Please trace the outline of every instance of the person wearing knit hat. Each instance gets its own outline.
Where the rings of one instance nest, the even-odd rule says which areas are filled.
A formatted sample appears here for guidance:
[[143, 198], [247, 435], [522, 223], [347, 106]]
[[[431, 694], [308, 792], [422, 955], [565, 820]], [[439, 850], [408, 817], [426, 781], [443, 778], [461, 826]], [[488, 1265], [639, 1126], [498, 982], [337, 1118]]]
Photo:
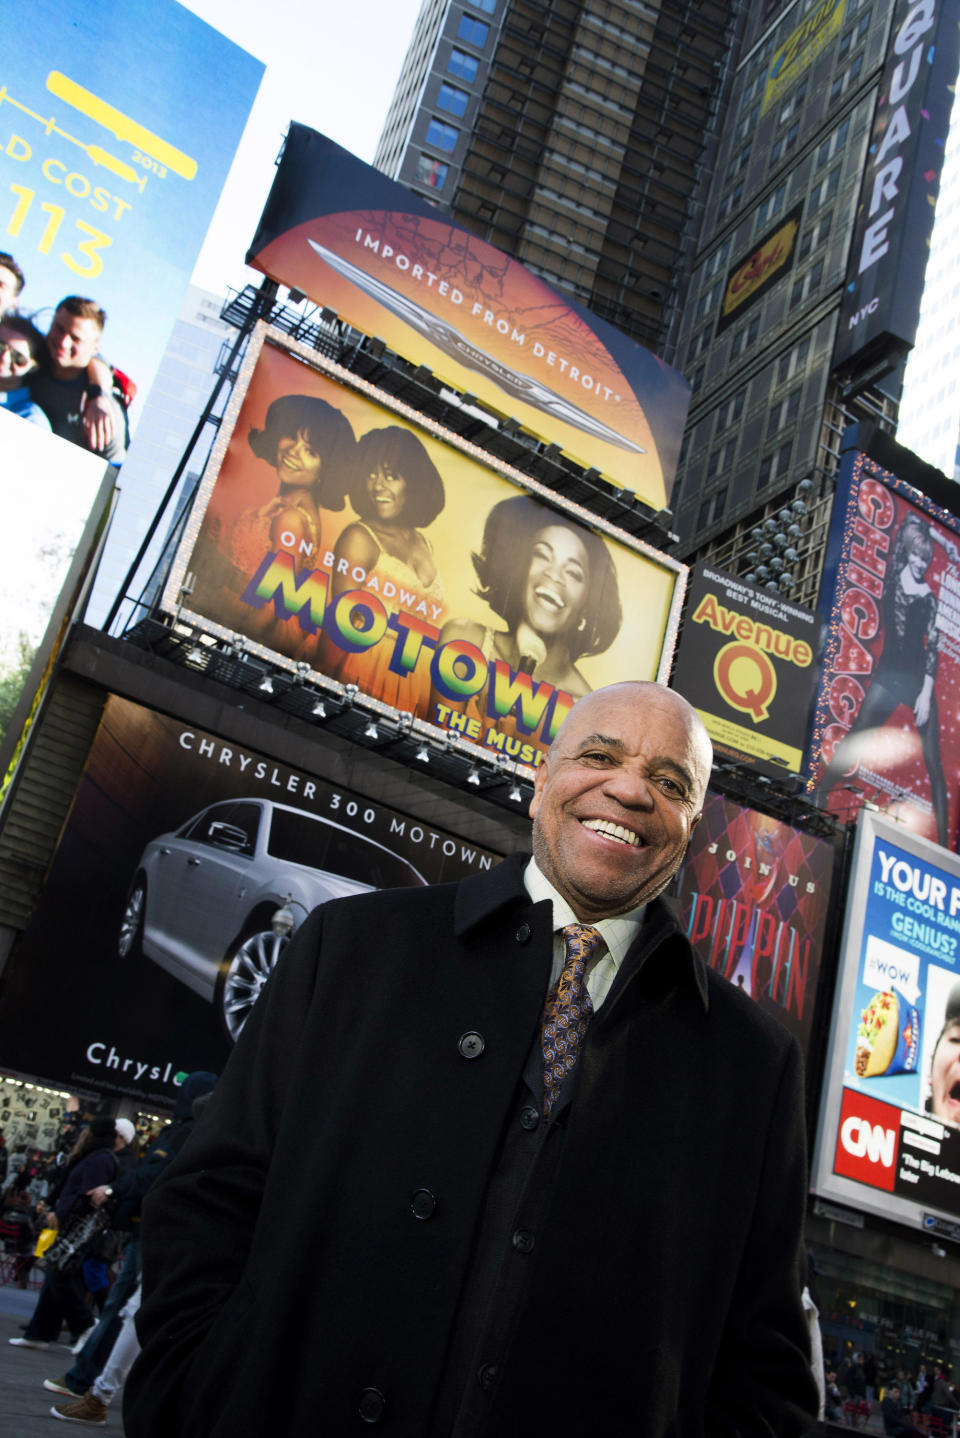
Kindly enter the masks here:
[[126, 1118], [118, 1118], [114, 1120], [115, 1131], [123, 1138], [125, 1144], [129, 1146], [133, 1143], [136, 1137], [136, 1128], [133, 1122]]
[[[33, 1313], [22, 1337], [10, 1338], [9, 1343], [16, 1347], [46, 1349], [57, 1340], [62, 1325], [66, 1322], [75, 1344], [92, 1330], [91, 1314], [86, 1302], [81, 1269], [79, 1265], [60, 1270], [49, 1266]], [[125, 1145], [125, 1138], [118, 1132], [113, 1118], [97, 1116], [80, 1136], [67, 1165], [66, 1178], [55, 1205], [55, 1212], [61, 1230], [81, 1203], [87, 1204], [87, 1191], [94, 1186], [111, 1183], [118, 1170], [114, 1152]]]

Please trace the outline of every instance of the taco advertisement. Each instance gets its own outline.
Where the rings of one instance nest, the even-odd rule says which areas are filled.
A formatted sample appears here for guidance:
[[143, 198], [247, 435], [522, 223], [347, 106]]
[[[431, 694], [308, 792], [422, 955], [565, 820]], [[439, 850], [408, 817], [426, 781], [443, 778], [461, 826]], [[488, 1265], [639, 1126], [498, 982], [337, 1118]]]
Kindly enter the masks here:
[[[927, 1211], [960, 1218], [960, 859], [875, 813], [860, 815], [827, 1067], [817, 1169], [817, 1190], [914, 1223]], [[888, 1196], [879, 1206], [870, 1189], [883, 1189]]]

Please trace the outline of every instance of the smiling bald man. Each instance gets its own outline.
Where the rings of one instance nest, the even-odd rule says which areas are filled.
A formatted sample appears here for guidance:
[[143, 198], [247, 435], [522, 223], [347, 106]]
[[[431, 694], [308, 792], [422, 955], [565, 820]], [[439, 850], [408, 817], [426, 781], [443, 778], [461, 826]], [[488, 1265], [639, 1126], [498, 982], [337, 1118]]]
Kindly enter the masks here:
[[127, 1388], [127, 1438], [346, 1435], [373, 1425], [405, 1438], [762, 1438], [799, 1438], [815, 1421], [817, 1401], [800, 1298], [805, 1172], [801, 1064], [791, 1036], [696, 957], [660, 894], [681, 863], [705, 796], [712, 750], [698, 717], [680, 696], [655, 684], [624, 683], [579, 700], [538, 772], [532, 805], [534, 854], [457, 884], [334, 901], [315, 911], [270, 979], [197, 1132], [144, 1205], [143, 1354]]

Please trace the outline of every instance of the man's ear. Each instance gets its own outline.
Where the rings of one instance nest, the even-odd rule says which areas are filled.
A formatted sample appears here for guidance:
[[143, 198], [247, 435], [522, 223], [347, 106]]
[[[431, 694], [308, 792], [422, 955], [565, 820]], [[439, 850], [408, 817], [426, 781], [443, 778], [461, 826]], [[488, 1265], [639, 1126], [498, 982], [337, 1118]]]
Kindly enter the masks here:
[[703, 811], [701, 810], [693, 819], [691, 823], [690, 830], [691, 834], [699, 823], [703, 816]]
[[534, 792], [529, 805], [528, 814], [531, 819], [535, 818], [539, 807], [543, 789], [547, 778], [547, 762], [545, 758], [538, 768], [535, 775]]

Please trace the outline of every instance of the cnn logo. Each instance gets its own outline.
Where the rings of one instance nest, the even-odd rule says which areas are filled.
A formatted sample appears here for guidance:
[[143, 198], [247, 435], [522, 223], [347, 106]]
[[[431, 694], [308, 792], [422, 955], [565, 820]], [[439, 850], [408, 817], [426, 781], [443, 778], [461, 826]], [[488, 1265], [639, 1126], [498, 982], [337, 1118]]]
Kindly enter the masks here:
[[851, 1090], [844, 1090], [834, 1164], [834, 1172], [892, 1193], [896, 1175], [900, 1115], [897, 1108]]

